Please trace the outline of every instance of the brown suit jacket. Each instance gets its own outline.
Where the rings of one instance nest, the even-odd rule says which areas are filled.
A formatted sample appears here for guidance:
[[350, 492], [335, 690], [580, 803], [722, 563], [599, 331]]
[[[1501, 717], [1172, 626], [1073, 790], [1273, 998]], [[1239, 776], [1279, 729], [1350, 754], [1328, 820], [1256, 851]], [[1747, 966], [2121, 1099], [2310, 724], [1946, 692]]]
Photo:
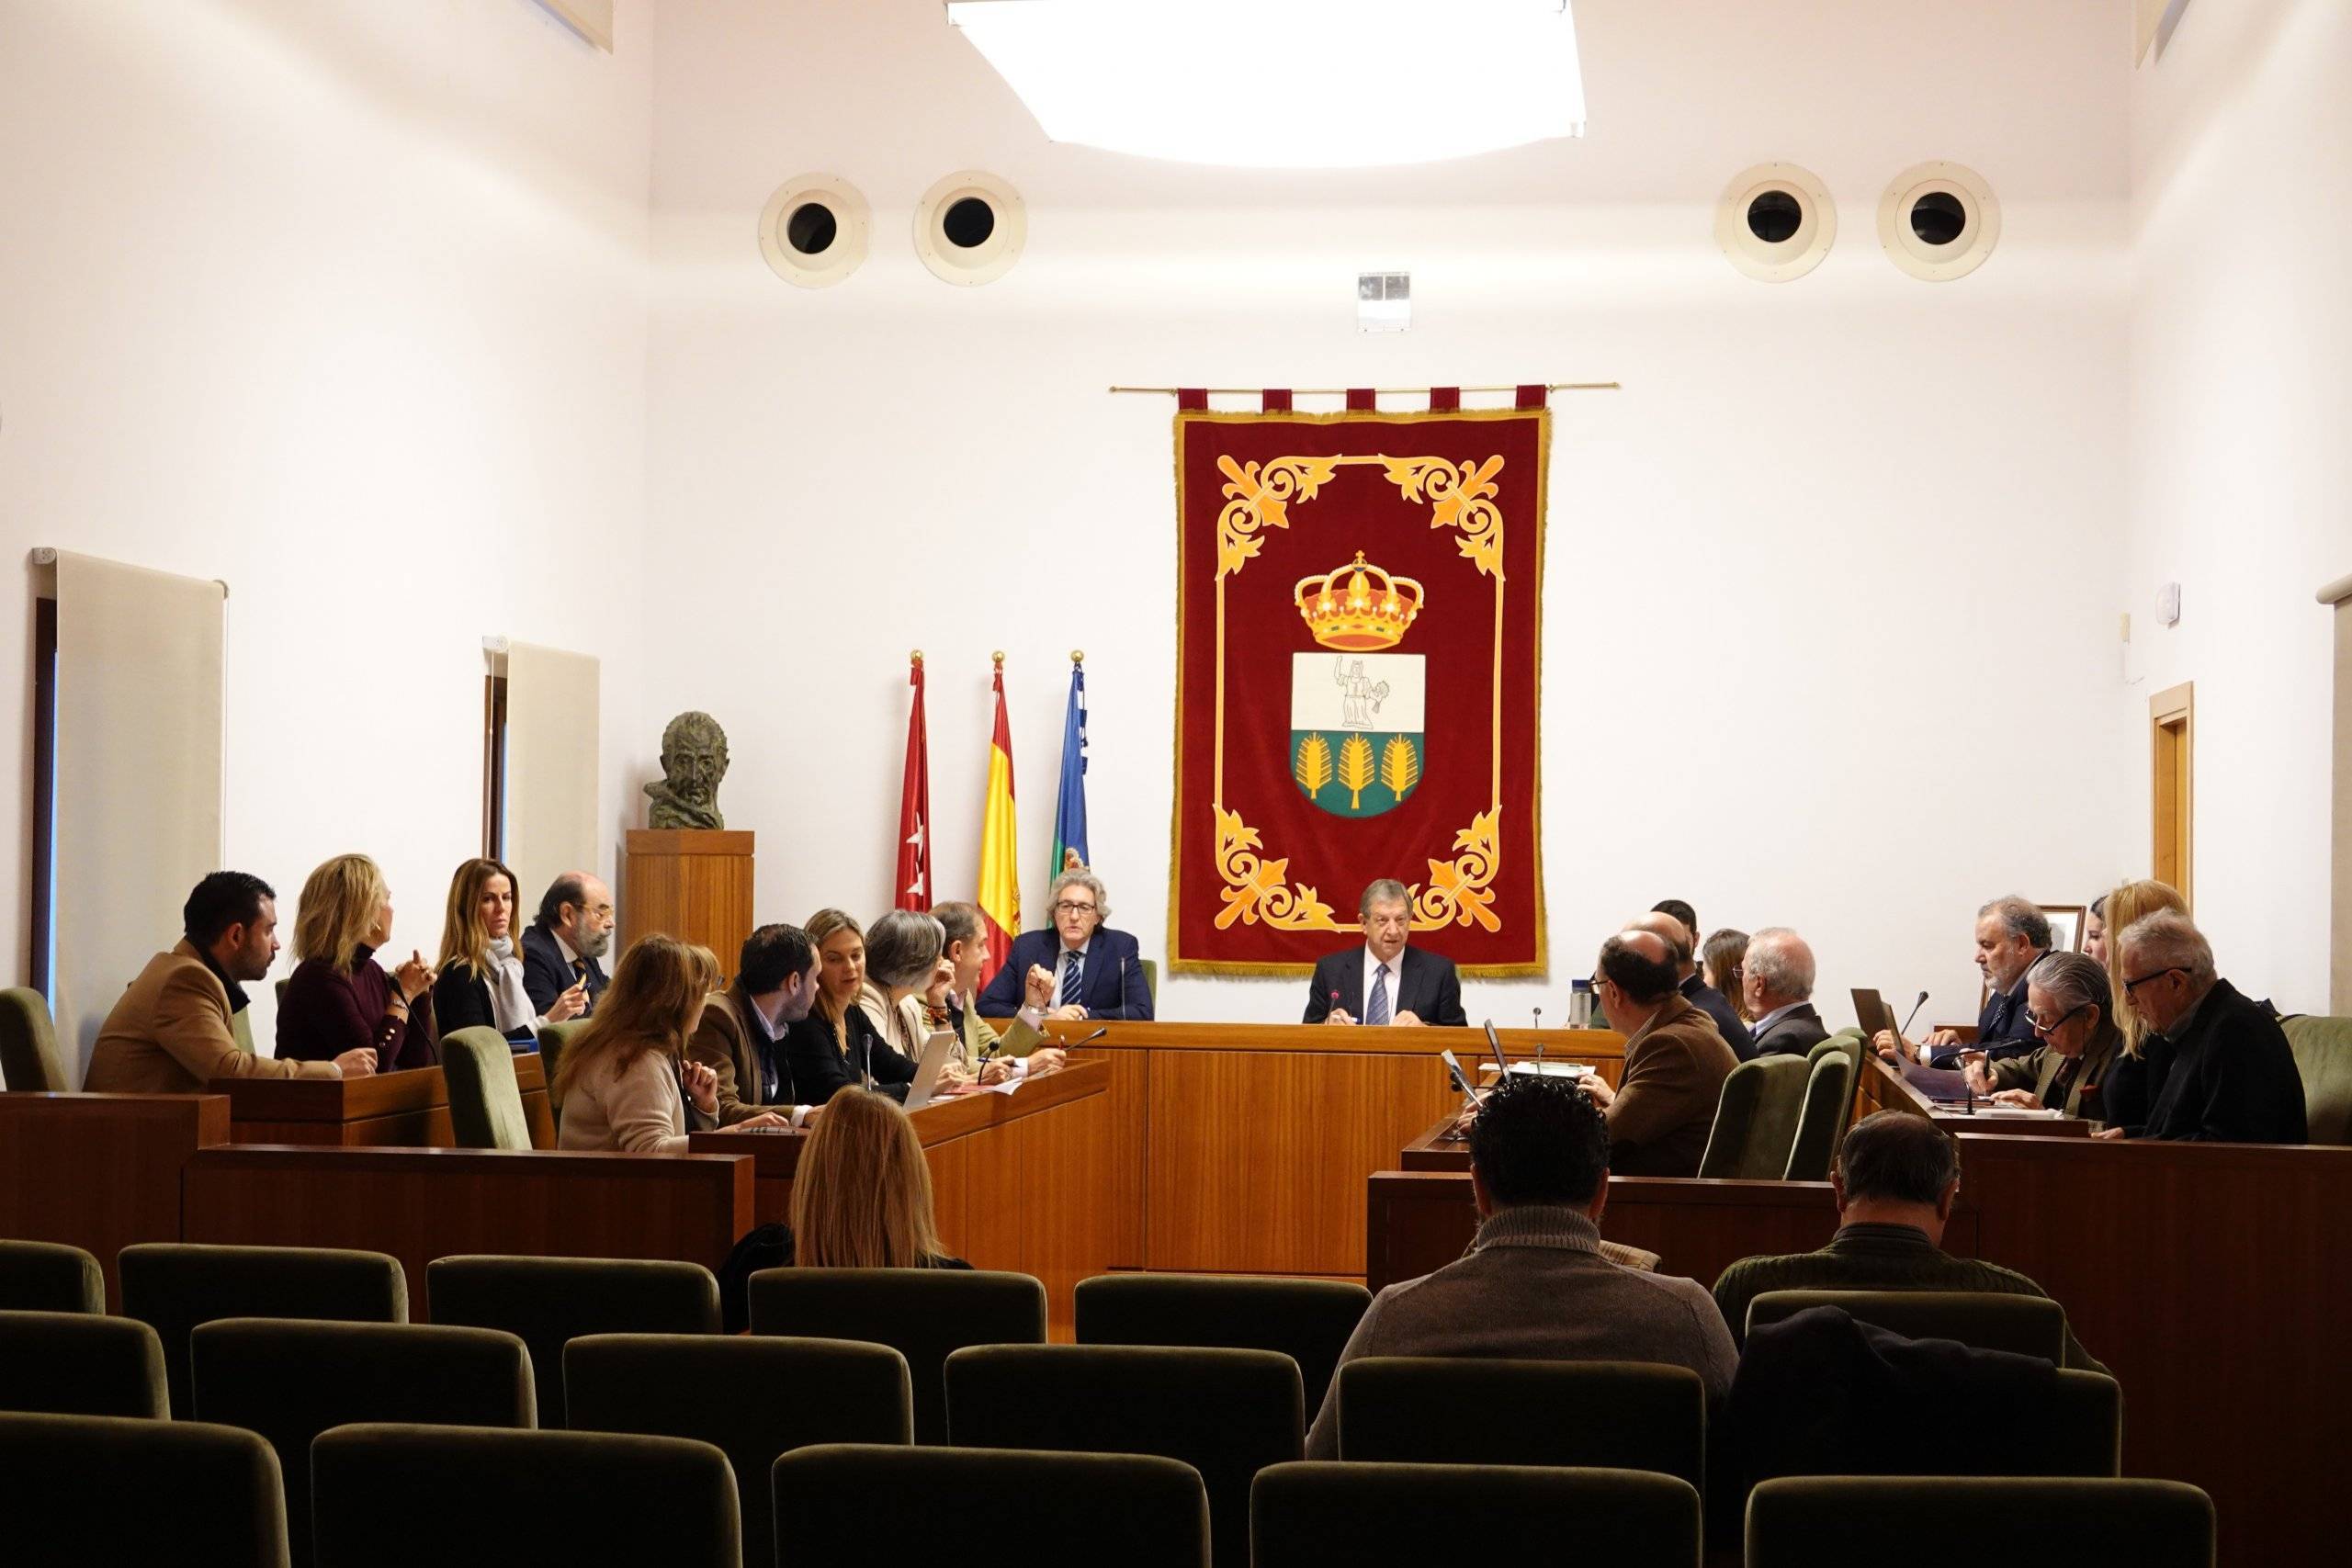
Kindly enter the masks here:
[[183, 1093], [199, 1091], [211, 1079], [229, 1077], [335, 1077], [341, 1075], [332, 1061], [297, 1061], [258, 1056], [238, 1049], [226, 987], [191, 942], [185, 941], [152, 959], [109, 1013], [96, 1042], [84, 1087], [87, 1093]]
[[776, 1043], [784, 1103], [775, 1107], [763, 1102], [762, 1075], [757, 1055], [758, 1024], [750, 1017], [752, 1003], [738, 988], [710, 993], [700, 1022], [688, 1045], [689, 1057], [712, 1068], [718, 1079], [718, 1124], [728, 1127], [770, 1109], [789, 1112], [794, 1107], [792, 1080], [781, 1043]]
[[1696, 1174], [1712, 1129], [1724, 1080], [1738, 1062], [1708, 1014], [1677, 993], [1668, 998], [1651, 1021], [1627, 1043], [1623, 1070], [1615, 1098], [1606, 1111], [1611, 1138], [1610, 1170], [1622, 1175], [1690, 1177]]
[[[2045, 1043], [2022, 1055], [2009, 1057], [1990, 1063], [1990, 1076], [1995, 1091], [2016, 1089], [2029, 1089], [2047, 1108], [2049, 1092], [2066, 1058]], [[2089, 1041], [2081, 1055], [2081, 1066], [2061, 1108], [2070, 1116], [2103, 1117], [2103, 1107], [2096, 1102], [2087, 1113], [2084, 1108], [2085, 1090], [2100, 1089], [2120, 1042], [2120, 1032]]]

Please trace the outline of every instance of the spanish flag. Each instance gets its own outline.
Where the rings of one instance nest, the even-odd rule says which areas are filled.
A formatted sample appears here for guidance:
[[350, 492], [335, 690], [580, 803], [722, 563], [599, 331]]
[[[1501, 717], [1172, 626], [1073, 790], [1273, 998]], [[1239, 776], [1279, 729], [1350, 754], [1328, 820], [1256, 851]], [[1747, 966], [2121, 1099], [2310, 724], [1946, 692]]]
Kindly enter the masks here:
[[994, 654], [994, 725], [989, 764], [979, 867], [978, 901], [985, 921], [989, 953], [983, 982], [1005, 963], [1021, 923], [1017, 867], [1015, 795], [1009, 716], [1003, 683], [1003, 653]]

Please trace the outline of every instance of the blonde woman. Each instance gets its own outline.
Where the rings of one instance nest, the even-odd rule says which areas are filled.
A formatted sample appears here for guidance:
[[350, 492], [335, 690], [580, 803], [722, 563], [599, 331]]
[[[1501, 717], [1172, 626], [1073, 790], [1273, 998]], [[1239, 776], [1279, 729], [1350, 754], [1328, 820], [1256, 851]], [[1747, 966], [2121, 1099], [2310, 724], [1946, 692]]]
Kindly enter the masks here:
[[462, 863], [452, 879], [431, 999], [437, 1027], [444, 1033], [464, 1027], [488, 1027], [506, 1037], [519, 1050], [534, 1050], [540, 1025], [565, 1021], [585, 1010], [584, 984], [579, 982], [558, 995], [544, 1016], [534, 1007], [526, 988], [524, 961], [514, 941], [515, 879], [511, 870], [497, 860], [478, 857]]
[[854, 918], [838, 908], [824, 908], [810, 916], [804, 928], [819, 957], [817, 1000], [806, 1018], [793, 1024], [786, 1038], [787, 1061], [797, 1093], [810, 1105], [825, 1105], [839, 1089], [869, 1078], [885, 1093], [901, 1100], [914, 1075], [914, 1063], [890, 1045], [862, 1002], [867, 991], [865, 934]]
[[[690, 1104], [698, 1131], [718, 1126], [717, 1077], [710, 1067], [687, 1056], [685, 1046], [699, 1023], [707, 998], [719, 985], [719, 967], [710, 951], [658, 933], [640, 939], [626, 951], [589, 1023], [562, 1055], [551, 1095], [560, 1110], [560, 1148], [673, 1154], [686, 1152]], [[753, 1118], [756, 1124], [774, 1124], [775, 1117]]]
[[377, 1053], [379, 1072], [434, 1066], [439, 1058], [430, 993], [434, 974], [417, 951], [390, 974], [373, 959], [390, 942], [393, 915], [390, 893], [379, 867], [365, 854], [335, 856], [312, 871], [300, 893], [294, 939], [296, 964], [278, 1010], [276, 1055], [284, 1059], [330, 1060], [356, 1048], [372, 1047]]
[[944, 1254], [935, 1229], [930, 1174], [911, 1122], [903, 1109], [882, 1096], [850, 1086], [834, 1095], [802, 1152], [793, 1187], [789, 1261], [799, 1267], [969, 1269], [970, 1264]]
[[2151, 879], [2124, 883], [2101, 899], [2101, 938], [2107, 950], [2105, 961], [2122, 1046], [2109, 1066], [2102, 1097], [2107, 1127], [2097, 1135], [2107, 1138], [2136, 1137], [2143, 1132], [2173, 1067], [2174, 1047], [2162, 1036], [2151, 1032], [2130, 1003], [2129, 987], [2133, 977], [2124, 974], [2120, 944], [2113, 938], [2147, 915], [2166, 910], [2187, 913], [2183, 896], [2167, 884]]

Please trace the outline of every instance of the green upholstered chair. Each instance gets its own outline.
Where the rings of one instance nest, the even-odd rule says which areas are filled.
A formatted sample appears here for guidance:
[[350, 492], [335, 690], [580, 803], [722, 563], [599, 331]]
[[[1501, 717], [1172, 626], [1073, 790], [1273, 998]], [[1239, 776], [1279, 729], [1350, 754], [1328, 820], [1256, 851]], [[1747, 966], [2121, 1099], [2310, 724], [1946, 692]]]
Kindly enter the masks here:
[[441, 1037], [440, 1045], [455, 1144], [458, 1147], [526, 1150], [534, 1146], [515, 1074], [512, 1045], [495, 1031], [482, 1026], [458, 1029]]
[[[153, 1327], [135, 1320], [75, 1312], [0, 1311], [0, 1410], [157, 1419], [169, 1419], [168, 1389], [161, 1342]], [[6, 1543], [5, 1524], [0, 1524], [0, 1543]]]
[[909, 1564], [1014, 1563], [1032, 1568], [1208, 1568], [1208, 1508], [1202, 1479], [1190, 1466], [1163, 1457], [821, 1444], [785, 1454], [772, 1470], [779, 1568], [877, 1562], [876, 1539], [888, 1538], [889, 1561]]
[[1724, 1080], [1713, 1129], [1697, 1173], [1702, 1179], [1780, 1179], [1787, 1166], [1810, 1077], [1809, 1062], [1792, 1055], [1774, 1055], [1739, 1064]]
[[266, 1441], [251, 1432], [196, 1423], [82, 1416], [0, 1414], [0, 1556], [12, 1564], [130, 1564], [202, 1563], [207, 1568], [287, 1568], [288, 1562], [283, 1483], [276, 1457]]
[[1075, 1290], [1075, 1338], [1079, 1344], [1188, 1346], [1275, 1350], [1290, 1355], [1299, 1367], [1304, 1407], [1309, 1420], [1320, 1407], [1340, 1354], [1371, 1303], [1370, 1292], [1349, 1280], [1138, 1272], [1102, 1275], [1080, 1281]]
[[23, 987], [0, 988], [0, 1086], [12, 1092], [66, 1092], [73, 1089], [57, 1047], [48, 999], [39, 991]]
[[248, 1055], [256, 1055], [256, 1050], [253, 1032], [252, 1010], [250, 1007], [238, 1009], [232, 1016], [232, 1042], [238, 1050]]
[[2304, 1089], [2309, 1143], [2352, 1145], [2352, 1018], [2305, 1016], [2288, 1019], [2281, 1024], [2294, 1055]]
[[1822, 1051], [1808, 1056], [1811, 1066], [1798, 1123], [1783, 1175], [1790, 1180], [1822, 1181], [1827, 1179], [1854, 1092], [1852, 1057], [1842, 1048]]
[[2060, 1364], [2064, 1360], [2065, 1314], [2061, 1303], [2041, 1297], [1985, 1292], [1949, 1292], [1791, 1290], [1759, 1293], [1749, 1304], [1745, 1332], [1783, 1320], [1813, 1306], [1837, 1306], [1857, 1320], [1910, 1338], [1948, 1338], [1978, 1348], [2039, 1357]]
[[937, 1444], [948, 1441], [942, 1368], [950, 1353], [969, 1345], [1044, 1344], [1046, 1323], [1045, 1289], [1035, 1278], [1019, 1273], [925, 1269], [820, 1269], [794, 1267], [760, 1270], [748, 1280], [749, 1315], [752, 1334], [860, 1340], [891, 1346], [906, 1358], [911, 1380], [917, 1443]]
[[1684, 1367], [1627, 1362], [1535, 1361], [1514, 1359], [1374, 1358], [1353, 1360], [1340, 1371], [1340, 1454], [1343, 1460], [1430, 1464], [1517, 1464], [1636, 1470], [1678, 1476], [1703, 1492], [1706, 1433], [1706, 1388], [1697, 1373]]
[[541, 1025], [537, 1035], [548, 1097], [551, 1118], [560, 1129], [561, 1108], [554, 1094], [554, 1087], [563, 1052], [587, 1024], [585, 1020]]
[[101, 1266], [93, 1255], [78, 1247], [49, 1242], [0, 1240], [0, 1310], [105, 1314], [106, 1308], [105, 1282]]
[[275, 1317], [395, 1324], [408, 1321], [406, 1281], [399, 1260], [380, 1253], [336, 1249], [144, 1243], [123, 1247], [118, 1261], [123, 1314], [153, 1325], [163, 1343], [173, 1411], [185, 1419], [193, 1410], [189, 1369], [189, 1334], [197, 1325], [224, 1317]]
[[427, 1266], [427, 1296], [435, 1323], [500, 1329], [517, 1336], [528, 1346], [536, 1380], [539, 1426], [551, 1429], [568, 1425], [562, 1356], [567, 1342], [583, 1335], [613, 1333], [718, 1335], [722, 1327], [716, 1276], [696, 1263], [663, 1260], [461, 1256], [433, 1259]]
[[1865, 1050], [1863, 1032], [1859, 1027], [1850, 1026], [1837, 1031], [1826, 1039], [1815, 1044], [1808, 1053], [1808, 1061], [1816, 1063], [1824, 1055], [1842, 1051], [1849, 1060], [1849, 1097], [1841, 1108], [1834, 1145], [1851, 1123]]
[[1157, 961], [1148, 957], [1139, 959], [1140, 967], [1147, 985], [1148, 995], [1152, 1001], [1156, 1015], [1159, 970]]
[[956, 1349], [945, 1362], [949, 1441], [956, 1447], [1154, 1454], [1185, 1462], [1200, 1472], [1209, 1498], [1213, 1561], [1223, 1568], [1248, 1568], [1250, 1484], [1260, 1469], [1303, 1456], [1304, 1418], [1298, 1367], [1286, 1354], [1261, 1349], [1069, 1345], [994, 1345]]
[[290, 1554], [296, 1568], [311, 1561], [311, 1448], [317, 1435], [334, 1427], [367, 1421], [522, 1428], [535, 1426], [535, 1399], [527, 1350], [515, 1336], [487, 1329], [400, 1324], [366, 1324], [234, 1317], [199, 1325], [191, 1333], [191, 1360], [196, 1419], [257, 1432], [272, 1445], [286, 1478]]
[[[527, 1564], [628, 1564], [649, 1568], [742, 1568], [737, 1490], [724, 1453], [710, 1445], [677, 1438], [419, 1425], [362, 1424], [336, 1427], [318, 1437], [311, 1454], [319, 1568], [508, 1568]], [[869, 1532], [888, 1532], [897, 1499], [862, 1498]]]
[[776, 1557], [769, 1474], [777, 1457], [798, 1448], [821, 1443], [912, 1444], [911, 1385], [904, 1357], [887, 1346], [840, 1340], [746, 1336], [613, 1334], [576, 1337], [563, 1350], [571, 1429], [672, 1436], [707, 1441], [727, 1453], [740, 1492], [745, 1563], [773, 1563]]
[[1906, 1568], [1975, 1568], [1996, 1562], [2006, 1568], [2078, 1568], [2086, 1563], [2131, 1564], [2132, 1568], [2211, 1568], [2216, 1553], [2215, 1517], [2211, 1497], [2194, 1486], [2170, 1481], [2103, 1479], [1834, 1477], [1774, 1479], [1758, 1483], [1750, 1495], [1746, 1518], [1746, 1568], [1880, 1568], [1897, 1561]]
[[1608, 1564], [1611, 1568], [1690, 1568], [1700, 1561], [1700, 1495], [1687, 1481], [1654, 1472], [1608, 1469], [1306, 1461], [1269, 1468], [1257, 1477], [1250, 1508], [1256, 1568], [1301, 1568], [1347, 1562], [1352, 1568], [1418, 1568], [1451, 1561]]

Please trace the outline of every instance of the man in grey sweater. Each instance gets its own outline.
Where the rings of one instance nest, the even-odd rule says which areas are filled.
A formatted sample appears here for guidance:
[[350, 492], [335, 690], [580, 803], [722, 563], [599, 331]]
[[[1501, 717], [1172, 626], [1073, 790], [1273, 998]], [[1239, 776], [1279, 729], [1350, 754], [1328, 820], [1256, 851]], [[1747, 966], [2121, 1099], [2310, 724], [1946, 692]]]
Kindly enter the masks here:
[[[1430, 1275], [1387, 1287], [1375, 1297], [1340, 1355], [1340, 1367], [1363, 1356], [1474, 1357], [1654, 1362], [1689, 1367], [1702, 1378], [1712, 1408], [1728, 1393], [1737, 1354], [1710, 1292], [1695, 1281], [1620, 1267], [1602, 1257], [1598, 1224], [1607, 1200], [1609, 1136], [1603, 1113], [1567, 1079], [1513, 1077], [1489, 1095], [1469, 1127], [1474, 1193], [1482, 1224], [1466, 1255]], [[1307, 1459], [1340, 1458], [1339, 1379], [1336, 1375], [1307, 1438]]]

